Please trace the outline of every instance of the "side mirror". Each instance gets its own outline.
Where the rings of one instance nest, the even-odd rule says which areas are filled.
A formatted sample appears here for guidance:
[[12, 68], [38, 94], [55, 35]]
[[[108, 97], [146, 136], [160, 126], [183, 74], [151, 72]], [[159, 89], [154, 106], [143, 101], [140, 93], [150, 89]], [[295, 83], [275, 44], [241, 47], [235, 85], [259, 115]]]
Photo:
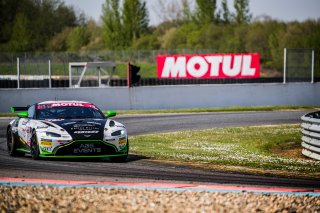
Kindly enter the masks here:
[[22, 112], [20, 112], [16, 115], [20, 118], [27, 118], [28, 116], [28, 112], [24, 112], [26, 111]]
[[110, 110], [106, 112], [105, 116], [109, 117], [113, 117], [116, 116], [116, 112], [111, 110]]

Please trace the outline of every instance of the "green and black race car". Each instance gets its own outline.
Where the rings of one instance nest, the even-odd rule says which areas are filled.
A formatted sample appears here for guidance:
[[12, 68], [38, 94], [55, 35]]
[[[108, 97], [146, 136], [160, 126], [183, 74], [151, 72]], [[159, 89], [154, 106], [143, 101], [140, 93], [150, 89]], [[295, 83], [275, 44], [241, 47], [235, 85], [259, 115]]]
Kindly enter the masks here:
[[124, 125], [109, 118], [117, 114], [111, 110], [105, 115], [93, 104], [87, 102], [77, 101], [48, 101], [34, 104], [28, 107], [13, 107], [12, 110], [19, 111], [18, 117], [10, 122], [7, 128], [7, 143], [8, 151], [11, 156], [22, 156], [26, 153], [30, 153], [33, 159], [46, 158], [109, 158], [114, 161], [121, 162], [126, 161], [128, 155], [129, 147], [127, 131]]

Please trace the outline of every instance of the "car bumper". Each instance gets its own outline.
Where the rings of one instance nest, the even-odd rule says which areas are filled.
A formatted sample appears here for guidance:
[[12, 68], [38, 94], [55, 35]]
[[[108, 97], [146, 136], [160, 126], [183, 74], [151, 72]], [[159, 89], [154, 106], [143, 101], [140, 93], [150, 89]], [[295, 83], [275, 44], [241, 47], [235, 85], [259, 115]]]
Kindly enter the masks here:
[[100, 140], [76, 140], [78, 141], [73, 141], [67, 144], [56, 147], [52, 152], [42, 152], [39, 156], [39, 157], [46, 158], [102, 158], [126, 156], [128, 153], [128, 143], [120, 150], [116, 149], [118, 148], [112, 144], [110, 144]]

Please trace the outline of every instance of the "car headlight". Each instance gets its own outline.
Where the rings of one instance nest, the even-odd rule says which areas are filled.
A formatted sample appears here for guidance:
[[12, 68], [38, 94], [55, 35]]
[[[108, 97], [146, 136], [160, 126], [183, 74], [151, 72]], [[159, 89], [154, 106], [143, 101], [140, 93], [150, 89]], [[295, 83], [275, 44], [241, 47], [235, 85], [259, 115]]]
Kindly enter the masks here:
[[46, 132], [46, 136], [53, 137], [61, 137], [61, 135], [53, 132]]
[[111, 132], [111, 136], [119, 136], [125, 134], [125, 131], [123, 130], [119, 130], [117, 131], [116, 131], [112, 133]]

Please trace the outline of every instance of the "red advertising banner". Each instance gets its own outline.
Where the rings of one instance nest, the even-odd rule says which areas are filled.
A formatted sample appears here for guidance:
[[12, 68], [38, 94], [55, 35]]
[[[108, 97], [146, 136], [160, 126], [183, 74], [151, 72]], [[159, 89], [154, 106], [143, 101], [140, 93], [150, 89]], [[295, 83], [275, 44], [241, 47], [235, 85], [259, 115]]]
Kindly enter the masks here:
[[260, 78], [260, 55], [257, 53], [247, 53], [245, 54], [209, 54], [187, 55], [157, 55], [157, 74], [158, 78]]

